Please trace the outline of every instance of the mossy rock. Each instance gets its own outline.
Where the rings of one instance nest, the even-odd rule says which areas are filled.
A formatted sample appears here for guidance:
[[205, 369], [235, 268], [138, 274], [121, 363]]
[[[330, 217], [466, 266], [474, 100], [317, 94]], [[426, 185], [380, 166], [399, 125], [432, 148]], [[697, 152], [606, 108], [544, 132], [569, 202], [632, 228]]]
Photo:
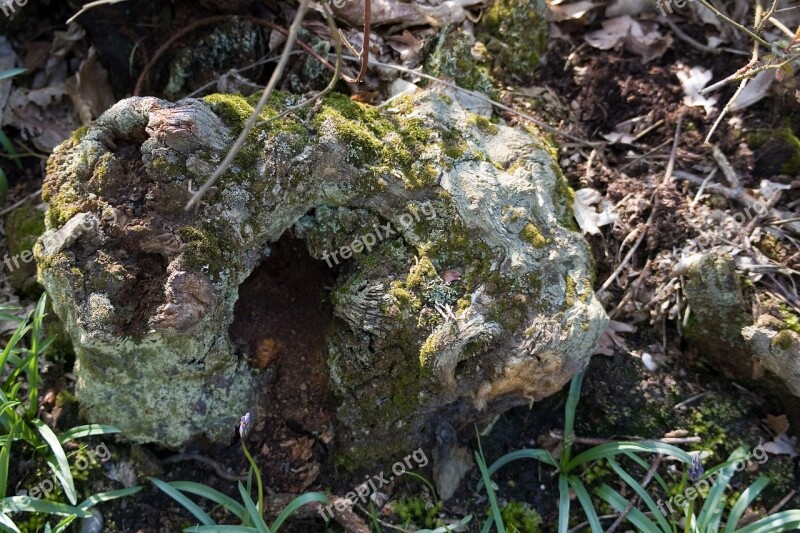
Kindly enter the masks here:
[[747, 138], [747, 142], [755, 157], [755, 167], [753, 172], [754, 176], [767, 178], [779, 174], [793, 176], [800, 172], [800, 140], [789, 127], [770, 130], [758, 130], [749, 134]]
[[241, 283], [270, 255], [273, 245], [287, 232], [305, 241], [310, 257], [340, 268], [330, 294], [334, 317], [326, 334], [328, 377], [336, 397], [337, 460], [353, 468], [366, 468], [428, 443], [438, 418], [446, 416], [454, 427], [557, 392], [585, 364], [608, 319], [592, 291], [593, 272], [588, 245], [571, 225], [563, 179], [547, 143], [522, 129], [492, 124], [429, 92], [399, 100], [394, 108], [379, 110], [334, 93], [314, 106], [273, 122], [267, 120], [301, 99], [293, 94], [275, 93], [233, 164], [195, 211], [183, 210], [195, 187], [213, 173], [252, 112], [253, 99], [221, 94], [174, 104], [152, 98], [134, 98], [120, 102], [79, 135], [62, 144], [51, 157], [42, 194], [48, 205], [47, 231], [36, 246], [40, 276], [77, 349], [77, 394], [93, 421], [115, 424], [130, 440], [180, 447], [203, 433], [216, 442], [228, 442], [239, 417], [255, 403], [258, 375], [231, 342], [229, 331]]

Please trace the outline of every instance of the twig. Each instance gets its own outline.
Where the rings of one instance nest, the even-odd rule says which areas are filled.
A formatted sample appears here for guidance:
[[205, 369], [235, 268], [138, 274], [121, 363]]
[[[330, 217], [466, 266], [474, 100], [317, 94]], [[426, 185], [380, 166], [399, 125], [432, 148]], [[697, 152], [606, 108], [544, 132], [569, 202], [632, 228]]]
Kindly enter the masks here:
[[747, 28], [735, 21], [734, 21], [721, 12], [707, 0], [697, 0], [703, 5], [727, 23], [745, 33], [753, 39], [764, 46], [769, 50], [770, 46], [764, 39], [757, 35]]
[[[425, 74], [421, 72], [396, 65], [370, 60], [369, 63], [376, 66], [392, 69], [445, 85], [479, 100], [490, 104], [499, 109], [512, 113], [529, 121], [538, 127], [544, 130], [582, 145], [590, 147], [604, 146], [606, 142], [590, 142], [561, 131], [551, 126], [536, 119], [530, 115], [520, 112], [499, 102], [493, 100], [480, 93], [471, 91], [460, 87], [453, 83]], [[343, 59], [351, 61], [357, 61], [360, 59], [350, 56], [344, 56]]]
[[[702, 441], [702, 437], [666, 437], [658, 439], [645, 439], [637, 437], [621, 439], [611, 439], [584, 437], [575, 436], [573, 440], [575, 443], [591, 445], [598, 445], [611, 443], [628, 442], [654, 441], [669, 444], [679, 444], [698, 443]], [[559, 430], [553, 430], [549, 432], [552, 437], [563, 440], [563, 433]]]
[[261, 97], [252, 114], [248, 120], [234, 145], [214, 173], [193, 196], [187, 204], [186, 211], [198, 204], [202, 197], [228, 168], [245, 143], [250, 132], [258, 120], [262, 111], [266, 105], [268, 99], [284, 70], [308, 6], [308, 0], [300, 0], [300, 5], [290, 28], [288, 37], [281, 58], [263, 92]]
[[162, 460], [162, 464], [172, 464], [185, 461], [196, 461], [211, 466], [219, 477], [226, 480], [236, 482], [246, 480], [248, 476], [239, 476], [226, 472], [222, 465], [215, 460], [197, 453], [181, 453], [166, 458]]
[[91, 9], [98, 6], [106, 4], [114, 4], [128, 0], [95, 0], [97, 1], [90, 2], [84, 5], [77, 13], [67, 20], [67, 24], [71, 24], [73, 22], [81, 15]]
[[773, 514], [777, 512], [791, 500], [797, 492], [797, 490], [791, 490], [784, 498], [769, 510], [766, 514], [768, 516]]
[[24, 197], [10, 206], [0, 211], [0, 217], [12, 211], [18, 207], [26, 203], [32, 198], [41, 195], [43, 189], [38, 189], [38, 190]]
[[714, 393], [714, 391], [706, 391], [689, 398], [686, 400], [677, 404], [673, 408], [673, 410], [678, 410], [693, 402], [706, 396]]
[[[342, 76], [344, 81], [350, 83], [357, 83], [361, 81], [366, 73], [368, 67], [370, 34], [371, 12], [371, 0], [364, 0], [364, 26], [363, 35], [364, 33], [362, 48], [359, 58], [361, 62], [360, 70], [356, 78], [350, 78], [346, 76]], [[341, 53], [337, 55], [341, 58]]]
[[[631, 498], [627, 506], [612, 525], [607, 529], [606, 533], [612, 533], [620, 526], [627, 515], [628, 515], [639, 500], [639, 496], [637, 494], [635, 497]], [[648, 471], [646, 476], [640, 484], [643, 489], [647, 487], [652, 480], [662, 460], [662, 455], [658, 455], [656, 459]]]

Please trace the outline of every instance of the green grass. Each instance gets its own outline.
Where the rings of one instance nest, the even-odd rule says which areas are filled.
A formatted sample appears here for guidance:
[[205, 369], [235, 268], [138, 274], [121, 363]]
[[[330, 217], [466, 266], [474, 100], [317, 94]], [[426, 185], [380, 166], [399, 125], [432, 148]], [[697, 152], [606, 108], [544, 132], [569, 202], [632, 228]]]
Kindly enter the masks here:
[[[685, 464], [687, 468], [677, 486], [671, 486], [656, 472], [653, 477], [657, 486], [666, 494], [681, 494], [687, 486], [689, 466], [693, 457], [679, 448], [656, 441], [614, 442], [598, 445], [573, 456], [575, 414], [583, 378], [583, 372], [573, 378], [566, 404], [563, 451], [557, 460], [544, 449], [525, 449], [506, 454], [487, 467], [480, 445], [476, 457], [483, 478], [476, 488], [479, 493], [485, 489], [491, 506], [491, 515], [481, 532], [488, 532], [493, 524], [500, 533], [506, 532], [491, 476], [507, 464], [524, 459], [534, 459], [556, 469], [558, 474], [559, 500], [558, 532], [565, 533], [570, 529], [571, 508], [570, 489], [574, 494], [593, 533], [600, 533], [605, 530], [600, 520], [596, 505], [604, 503], [620, 514], [627, 511], [624, 520], [645, 533], [716, 533], [761, 533], [787, 531], [800, 528], [800, 510], [788, 510], [764, 517], [749, 525], [739, 527], [739, 523], [745, 511], [769, 483], [769, 479], [762, 475], [743, 492], [729, 509], [725, 493], [734, 474], [733, 465], [745, 457], [746, 448], [742, 447], [733, 452], [728, 461], [708, 470], [697, 482], [717, 476], [699, 510], [695, 512], [695, 498], [679, 509], [682, 513], [675, 513], [665, 516], [651, 496], [652, 489], [646, 488], [623, 467], [618, 458], [623, 458], [647, 471], [652, 464], [641, 456], [654, 454]], [[617, 477], [617, 485], [626, 485], [629, 493], [639, 498], [634, 503], [608, 484], [604, 484], [594, 490], [594, 498], [580, 478], [580, 473], [598, 459], [607, 462]], [[640, 510], [638, 505], [644, 505], [646, 510]]]
[[[21, 531], [10, 515], [14, 513], [39, 513], [66, 517], [52, 528], [47, 524], [45, 531], [64, 531], [75, 518], [90, 516], [89, 510], [97, 504], [137, 492], [141, 487], [136, 487], [94, 495], [80, 503], [64, 445], [74, 440], [92, 436], [116, 433], [120, 430], [113, 427], [95, 424], [80, 426], [58, 435], [42, 421], [36, 417], [39, 403], [39, 387], [41, 382], [38, 370], [40, 360], [52, 344], [53, 338], [43, 339], [42, 321], [45, 315], [46, 295], [42, 295], [34, 310], [23, 319], [18, 318], [14, 313], [20, 309], [0, 304], [0, 319], [19, 323], [0, 355], [0, 529], [16, 532]], [[8, 496], [9, 466], [15, 453], [22, 454], [21, 443], [26, 443], [53, 473], [68, 502], [57, 502], [25, 496]], [[24, 384], [27, 388], [27, 394], [20, 393]]]

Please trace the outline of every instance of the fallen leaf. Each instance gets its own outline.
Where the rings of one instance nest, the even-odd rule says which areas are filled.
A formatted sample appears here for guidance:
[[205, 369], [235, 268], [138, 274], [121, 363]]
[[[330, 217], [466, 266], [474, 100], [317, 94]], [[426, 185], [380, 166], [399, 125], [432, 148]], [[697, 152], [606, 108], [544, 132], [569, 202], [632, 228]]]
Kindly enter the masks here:
[[628, 333], [635, 332], [637, 328], [634, 326], [626, 323], [610, 320], [606, 329], [599, 338], [597, 346], [592, 354], [600, 354], [610, 356], [614, 354], [613, 349], [615, 346], [626, 347], [624, 339], [617, 334], [620, 333]]
[[588, 0], [578, 0], [580, 1], [568, 4], [548, 5], [547, 19], [552, 22], [558, 22], [568, 20], [578, 20], [584, 18], [588, 12], [600, 5]]
[[774, 416], [768, 413], [767, 417], [766, 422], [774, 434], [778, 435], [787, 431], [789, 427], [789, 423], [786, 415]]
[[718, 100], [716, 96], [707, 97], [698, 93], [703, 89], [713, 77], [712, 70], [699, 67], [693, 67], [687, 72], [684, 70], [679, 70], [676, 74], [680, 81], [685, 95], [683, 100], [685, 105], [692, 107], [704, 107], [707, 115], [714, 111], [714, 105]]
[[82, 62], [77, 73], [66, 81], [66, 89], [84, 125], [88, 124], [112, 106], [115, 102], [114, 95], [108, 80], [108, 73], [99, 61], [96, 48], [92, 46], [89, 51], [87, 58]]
[[584, 188], [575, 191], [575, 198], [573, 206], [576, 221], [583, 232], [595, 235], [600, 233], [599, 227], [613, 223], [617, 219], [617, 215], [613, 211], [613, 204], [608, 200], [598, 191], [592, 188]]
[[784, 431], [775, 437], [773, 441], [762, 444], [762, 448], [769, 453], [775, 455], [788, 455], [793, 458], [800, 455], [797, 451], [797, 437], [789, 437]]
[[754, 78], [749, 81], [743, 90], [731, 103], [731, 110], [735, 111], [744, 109], [756, 103], [767, 96], [770, 87], [775, 78], [775, 74], [770, 70], [766, 70], [758, 73]]
[[585, 37], [586, 42], [594, 47], [605, 50], [611, 49], [623, 44], [626, 50], [634, 54], [641, 56], [644, 64], [663, 55], [672, 43], [671, 35], [662, 35], [658, 29], [657, 23], [651, 22], [640, 22], [627, 15], [617, 17], [606, 20], [602, 23], [602, 29], [588, 33]]

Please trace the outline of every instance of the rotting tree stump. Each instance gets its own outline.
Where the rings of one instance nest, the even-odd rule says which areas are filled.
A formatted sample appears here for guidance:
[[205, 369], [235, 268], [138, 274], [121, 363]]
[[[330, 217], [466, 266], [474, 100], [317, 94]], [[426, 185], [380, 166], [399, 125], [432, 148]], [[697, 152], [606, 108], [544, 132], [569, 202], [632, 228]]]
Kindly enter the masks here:
[[[334, 94], [315, 107], [257, 127], [234, 163], [195, 211], [183, 210], [193, 191], [208, 178], [231, 146], [253, 108], [247, 99], [224, 94], [172, 103], [152, 98], [125, 99], [59, 147], [49, 161], [42, 195], [48, 204], [47, 231], [36, 246], [39, 274], [76, 348], [77, 395], [93, 421], [116, 424], [130, 440], [180, 447], [202, 434], [216, 442], [228, 441], [241, 414], [259, 403], [258, 379], [273, 363], [271, 345], [253, 346], [246, 336], [232, 342], [235, 304], [253, 307], [241, 285], [270, 255], [282, 235], [302, 240], [309, 256], [331, 270], [330, 319], [312, 332], [323, 337], [321, 375], [331, 388], [335, 404], [334, 431], [340, 461], [355, 467], [365, 467], [432, 443], [434, 427], [443, 419], [455, 427], [555, 393], [584, 366], [608, 319], [593, 292], [590, 250], [572, 221], [571, 192], [547, 144], [521, 128], [511, 128], [465, 112], [446, 97], [427, 93], [399, 100], [383, 112]], [[274, 95], [263, 118], [300, 101], [298, 96]]]

